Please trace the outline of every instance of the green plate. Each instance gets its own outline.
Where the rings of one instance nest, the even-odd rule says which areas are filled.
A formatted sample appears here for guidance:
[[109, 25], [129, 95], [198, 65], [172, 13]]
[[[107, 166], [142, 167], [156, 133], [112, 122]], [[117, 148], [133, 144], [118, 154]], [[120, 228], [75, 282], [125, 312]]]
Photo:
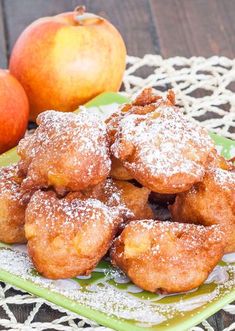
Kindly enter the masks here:
[[[53, 281], [43, 278], [35, 270], [28, 256], [24, 245], [18, 245], [8, 246], [0, 243], [0, 280], [32, 293], [76, 313], [82, 315], [103, 325], [121, 331], [131, 330], [136, 331], [146, 330], [151, 331], [184, 331], [197, 324], [215, 313], [225, 305], [235, 300], [235, 254], [226, 255], [210, 276], [204, 285], [189, 293], [167, 296], [153, 294], [142, 290], [132, 284], [129, 280], [106, 261], [101, 261], [90, 277], [80, 277], [73, 279]], [[127, 101], [126, 97], [113, 93], [104, 93], [85, 105], [91, 110], [103, 115], [116, 109], [117, 105]], [[234, 156], [235, 152], [235, 142], [216, 135], [211, 134], [220, 152], [227, 158]], [[0, 166], [8, 165], [17, 161], [16, 149], [0, 155]]]

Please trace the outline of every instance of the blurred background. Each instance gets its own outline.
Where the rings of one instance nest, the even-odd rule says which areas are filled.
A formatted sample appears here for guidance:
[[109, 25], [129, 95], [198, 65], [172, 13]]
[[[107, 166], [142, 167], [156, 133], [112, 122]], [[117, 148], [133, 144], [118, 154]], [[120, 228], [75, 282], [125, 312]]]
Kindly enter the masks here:
[[40, 17], [53, 15], [65, 11], [73, 10], [77, 5], [84, 4], [89, 12], [94, 12], [109, 19], [120, 31], [126, 43], [129, 55], [142, 56], [147, 53], [160, 54], [166, 57], [177, 56], [184, 56], [188, 57], [201, 55], [207, 57], [213, 55], [222, 55], [231, 58], [235, 58], [235, 0], [85, 0], [81, 1], [67, 0], [0, 0], [0, 67], [6, 67], [8, 58], [15, 41], [24, 28], [34, 20]]

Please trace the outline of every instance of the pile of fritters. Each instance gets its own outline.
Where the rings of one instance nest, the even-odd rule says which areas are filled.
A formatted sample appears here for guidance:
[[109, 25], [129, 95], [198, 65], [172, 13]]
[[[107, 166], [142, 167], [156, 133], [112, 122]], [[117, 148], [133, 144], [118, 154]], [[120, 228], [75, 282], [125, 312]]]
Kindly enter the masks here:
[[[55, 279], [72, 277], [89, 274], [103, 257], [109, 253], [112, 264], [120, 268], [135, 284], [148, 291], [172, 293], [190, 290], [202, 284], [225, 253], [235, 251], [235, 172], [233, 164], [217, 154], [215, 147], [206, 130], [195, 123], [190, 122], [176, 106], [174, 93], [169, 91], [166, 99], [154, 94], [151, 88], [147, 88], [131, 103], [123, 106], [104, 122], [97, 116], [88, 111], [77, 114], [48, 111], [39, 115], [37, 121], [38, 127], [33, 134], [22, 139], [18, 147], [19, 164], [0, 169], [0, 240], [6, 243], [22, 243], [27, 242], [29, 254], [37, 270], [46, 277]], [[156, 205], [169, 207], [170, 215], [168, 221], [161, 221], [156, 214]]]

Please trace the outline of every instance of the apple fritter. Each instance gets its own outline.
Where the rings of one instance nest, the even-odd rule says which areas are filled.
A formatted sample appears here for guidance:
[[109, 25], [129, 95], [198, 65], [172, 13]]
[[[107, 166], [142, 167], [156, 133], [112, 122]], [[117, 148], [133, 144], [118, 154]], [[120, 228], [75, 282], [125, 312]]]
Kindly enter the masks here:
[[126, 181], [113, 180], [112, 178], [108, 178], [108, 179], [94, 187], [90, 189], [78, 192], [70, 193], [66, 196], [71, 198], [78, 197], [83, 200], [91, 198], [100, 200], [103, 203], [112, 208], [118, 220], [121, 218], [124, 223], [132, 220], [143, 219], [149, 219], [154, 217], [153, 212], [148, 202], [148, 198], [151, 191], [146, 188], [142, 187], [137, 187], [130, 182]]
[[208, 169], [208, 170], [202, 182], [196, 184], [188, 191], [177, 195], [175, 202], [172, 206], [169, 207], [173, 220], [182, 222], [200, 224], [207, 226], [214, 224], [219, 224], [225, 233], [227, 242], [225, 250], [226, 253], [235, 251], [235, 171], [224, 170], [213, 166]]
[[[115, 141], [115, 137], [118, 130], [119, 123], [122, 118], [125, 114], [129, 112], [137, 114], [141, 114], [143, 115], [148, 113], [154, 110], [158, 106], [162, 104], [170, 106], [175, 106], [175, 95], [173, 91], [169, 90], [165, 99], [161, 96], [154, 93], [152, 88], [145, 88], [132, 102], [120, 106], [117, 112], [114, 113], [109, 117], [106, 120], [108, 135], [112, 145]], [[115, 178], [118, 179], [124, 179], [122, 178]]]
[[120, 116], [116, 129], [115, 140], [111, 147], [111, 151], [114, 156], [122, 162], [124, 166], [133, 177], [144, 186], [157, 193], [170, 194], [174, 194], [188, 190], [193, 184], [202, 180], [205, 173], [205, 169], [208, 164], [210, 152], [214, 149], [214, 145], [206, 130], [195, 123], [189, 121], [178, 108], [174, 107], [169, 99], [161, 99], [153, 103], [149, 103], [143, 106], [128, 105], [128, 111]]
[[120, 190], [115, 184], [112, 178], [107, 178], [106, 180], [91, 188], [82, 191], [76, 192], [71, 192], [66, 195], [67, 200], [72, 200], [76, 198], [83, 200], [91, 199], [95, 199], [100, 201], [108, 207], [112, 212], [114, 216], [114, 220], [119, 226], [124, 220], [134, 216], [133, 215], [132, 211], [127, 208], [122, 199]]
[[125, 223], [132, 220], [150, 219], [154, 218], [154, 214], [149, 204], [148, 199], [150, 194], [150, 190], [144, 187], [138, 187], [127, 181], [114, 180], [115, 185], [116, 185], [119, 190], [121, 198], [122, 203], [130, 210], [131, 214], [124, 218]]
[[123, 165], [122, 162], [114, 157], [111, 157], [111, 161], [112, 161], [111, 165], [111, 169], [110, 176], [115, 179], [120, 180], [129, 180], [133, 179], [133, 178], [128, 171]]
[[6, 243], [10, 244], [17, 243], [22, 243], [26, 242], [25, 234], [24, 230], [25, 216], [25, 212], [26, 206], [21, 200], [20, 186], [22, 179], [17, 175], [18, 167], [17, 165], [13, 165], [6, 167], [0, 168], [0, 241]]
[[22, 190], [28, 191], [42, 188], [53, 187], [59, 194], [63, 194], [67, 191], [76, 191], [96, 185], [105, 179], [109, 173], [111, 164], [106, 127], [98, 117], [90, 113], [83, 114], [64, 113], [53, 111], [48, 111], [39, 115], [37, 119], [37, 124], [39, 125], [34, 134], [21, 140], [18, 147], [18, 153], [21, 159], [19, 166], [20, 170], [26, 177], [22, 184]]
[[133, 283], [145, 290], [152, 292], [174, 293], [192, 290], [202, 284], [222, 257], [224, 250], [224, 235], [219, 226], [214, 225], [209, 227], [199, 225], [167, 222], [159, 222], [151, 220], [131, 221], [125, 228], [119, 237], [115, 240], [111, 250], [111, 257], [113, 265], [118, 267], [126, 273]]
[[89, 199], [83, 200], [69, 196], [64, 198], [59, 199], [53, 191], [37, 191], [32, 197], [26, 210], [26, 214], [25, 233], [28, 240], [28, 250], [34, 264], [39, 273], [46, 277], [54, 279], [74, 277], [80, 275], [88, 275], [108, 250], [118, 228], [116, 219], [110, 208], [97, 199]]

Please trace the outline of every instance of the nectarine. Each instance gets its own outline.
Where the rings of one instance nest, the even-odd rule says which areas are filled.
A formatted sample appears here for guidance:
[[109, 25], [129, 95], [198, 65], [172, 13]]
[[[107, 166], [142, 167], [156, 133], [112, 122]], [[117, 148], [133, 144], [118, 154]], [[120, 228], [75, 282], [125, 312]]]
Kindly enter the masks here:
[[21, 83], [25, 89], [29, 99], [30, 105], [30, 119], [34, 120], [39, 113], [48, 109], [52, 109], [64, 111], [72, 111], [97, 95], [106, 91], [117, 91], [120, 87], [125, 68], [126, 56], [126, 50], [125, 45], [121, 36], [114, 26], [107, 20], [98, 16], [84, 12], [84, 8], [79, 7], [77, 10], [50, 17], [40, 18], [27, 27], [20, 36], [15, 45], [10, 60], [10, 71]]
[[0, 69], [0, 154], [15, 146], [24, 134], [27, 127], [29, 112], [29, 106], [27, 97], [25, 92], [23, 88], [17, 80], [6, 70]]

